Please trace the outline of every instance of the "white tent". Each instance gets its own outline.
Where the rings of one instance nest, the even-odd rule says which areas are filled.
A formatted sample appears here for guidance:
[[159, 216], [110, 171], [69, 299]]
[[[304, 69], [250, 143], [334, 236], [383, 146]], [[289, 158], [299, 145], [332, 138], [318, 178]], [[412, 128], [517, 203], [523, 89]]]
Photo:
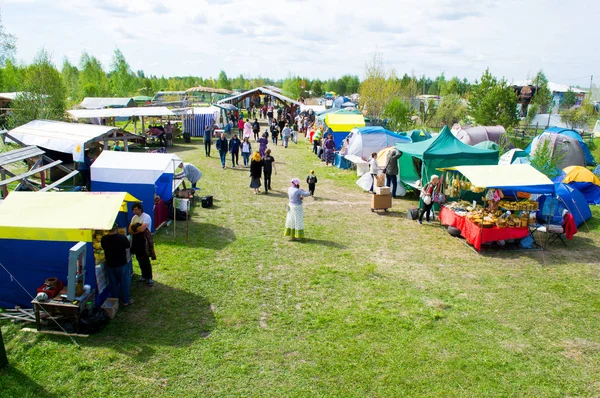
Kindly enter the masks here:
[[35, 146], [64, 153], [68, 153], [73, 155], [73, 160], [82, 163], [85, 145], [94, 142], [104, 142], [105, 149], [107, 149], [109, 140], [123, 140], [127, 149], [127, 140], [140, 139], [136, 135], [124, 132], [115, 127], [109, 126], [99, 126], [93, 125], [44, 120], [35, 120], [9, 131], [10, 136], [27, 146]]
[[372, 127], [364, 127], [352, 129], [349, 137], [347, 156], [356, 156], [368, 159], [373, 152], [378, 152], [382, 149], [396, 144], [397, 143], [407, 143], [411, 142], [410, 138], [401, 135], [378, 126], [374, 126]]
[[153, 117], [164, 116], [173, 116], [176, 114], [166, 107], [135, 107], [133, 108], [118, 108], [96, 109], [89, 109], [69, 110], [67, 111], [74, 119], [91, 118], [123, 117], [142, 116], [146, 117], [149, 116]]

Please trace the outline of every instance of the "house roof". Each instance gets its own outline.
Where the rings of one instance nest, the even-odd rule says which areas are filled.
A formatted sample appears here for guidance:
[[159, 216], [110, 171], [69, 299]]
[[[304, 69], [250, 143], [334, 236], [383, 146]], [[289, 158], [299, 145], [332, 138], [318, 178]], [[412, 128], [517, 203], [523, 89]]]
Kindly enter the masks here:
[[89, 109], [99, 109], [111, 107], [124, 107], [137, 106], [137, 103], [131, 98], [113, 98], [91, 97], [87, 97], [83, 99], [80, 105], [82, 108]]
[[[570, 90], [575, 93], [586, 93], [588, 91], [577, 88], [562, 84], [555, 83], [551, 82], [548, 82], [548, 89], [552, 92], [564, 93]], [[524, 86], [535, 86], [535, 81], [530, 79], [526, 80], [515, 81], [510, 84], [513, 86], [521, 87]]]
[[74, 119], [89, 118], [118, 117], [147, 116], [174, 116], [175, 113], [166, 107], [135, 107], [133, 108], [117, 108], [95, 109], [87, 109], [69, 110], [67, 111]]
[[294, 105], [299, 106], [302, 104], [290, 98], [278, 93], [268, 89], [264, 87], [260, 87], [247, 91], [243, 92], [221, 100], [216, 103], [226, 103], [224, 102], [230, 103], [234, 101], [238, 102], [247, 97], [255, 93], [270, 95], [284, 102]]

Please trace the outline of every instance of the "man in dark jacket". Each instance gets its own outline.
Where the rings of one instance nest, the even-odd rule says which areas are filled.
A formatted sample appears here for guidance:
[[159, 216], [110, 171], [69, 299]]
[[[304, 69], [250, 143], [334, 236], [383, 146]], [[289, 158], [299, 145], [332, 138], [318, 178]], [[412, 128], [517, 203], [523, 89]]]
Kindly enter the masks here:
[[128, 306], [134, 302], [130, 297], [131, 272], [128, 266], [129, 261], [127, 251], [130, 247], [129, 239], [124, 235], [118, 233], [118, 226], [116, 222], [110, 231], [108, 235], [104, 235], [101, 239], [101, 246], [105, 254], [105, 267], [109, 281], [110, 296], [120, 300], [121, 305]]
[[229, 152], [231, 153], [232, 161], [232, 167], [240, 166], [239, 165], [239, 151], [241, 146], [241, 142], [238, 137], [237, 135], [234, 135], [232, 139], [230, 140], [229, 145]]
[[252, 128], [255, 141], [257, 141], [259, 137], [260, 127], [260, 125], [257, 119], [256, 118], [252, 124]]
[[396, 198], [397, 181], [397, 177], [399, 173], [398, 163], [398, 159], [402, 156], [402, 152], [401, 152], [396, 149], [393, 149], [388, 152], [387, 163], [385, 168], [386, 180], [386, 186], [391, 188], [392, 197]]

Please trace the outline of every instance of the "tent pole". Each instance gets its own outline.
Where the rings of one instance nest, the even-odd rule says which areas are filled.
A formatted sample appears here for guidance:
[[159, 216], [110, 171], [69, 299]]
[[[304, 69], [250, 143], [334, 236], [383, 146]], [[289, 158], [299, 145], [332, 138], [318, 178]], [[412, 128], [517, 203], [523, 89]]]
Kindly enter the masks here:
[[134, 134], [138, 135], [137, 134], [137, 117], [134, 116], [133, 118], [134, 120]]

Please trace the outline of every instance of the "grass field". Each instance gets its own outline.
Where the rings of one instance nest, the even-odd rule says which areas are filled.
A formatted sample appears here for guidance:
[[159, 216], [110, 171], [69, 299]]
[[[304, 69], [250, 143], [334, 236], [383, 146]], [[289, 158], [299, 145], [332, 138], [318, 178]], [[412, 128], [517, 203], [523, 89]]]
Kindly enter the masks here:
[[[17, 324], [1, 323], [11, 367], [0, 371], [0, 397], [119, 396], [357, 396], [600, 396], [600, 209], [594, 208], [594, 217], [565, 248], [559, 242], [545, 252], [504, 252], [480, 256], [436, 225], [421, 225], [406, 219], [406, 209], [417, 204], [413, 199], [397, 199], [389, 215], [370, 212], [370, 196], [355, 186], [355, 173], [323, 166], [304, 144], [273, 148], [277, 171], [270, 195], [254, 195], [249, 188], [248, 169], [221, 169], [216, 150], [211, 158], [205, 157], [200, 139], [188, 144], [179, 143], [174, 149], [186, 161], [194, 162], [203, 172], [200, 195], [214, 194], [215, 207], [207, 209], [195, 206], [186, 243], [184, 223], [156, 235], [158, 260], [154, 264], [156, 287], [132, 286], [135, 305], [121, 310], [101, 333], [78, 339], [80, 350], [66, 337], [22, 332]], [[282, 237], [289, 178], [303, 178], [314, 168], [319, 179], [316, 199], [305, 199], [306, 241], [294, 243]]]

